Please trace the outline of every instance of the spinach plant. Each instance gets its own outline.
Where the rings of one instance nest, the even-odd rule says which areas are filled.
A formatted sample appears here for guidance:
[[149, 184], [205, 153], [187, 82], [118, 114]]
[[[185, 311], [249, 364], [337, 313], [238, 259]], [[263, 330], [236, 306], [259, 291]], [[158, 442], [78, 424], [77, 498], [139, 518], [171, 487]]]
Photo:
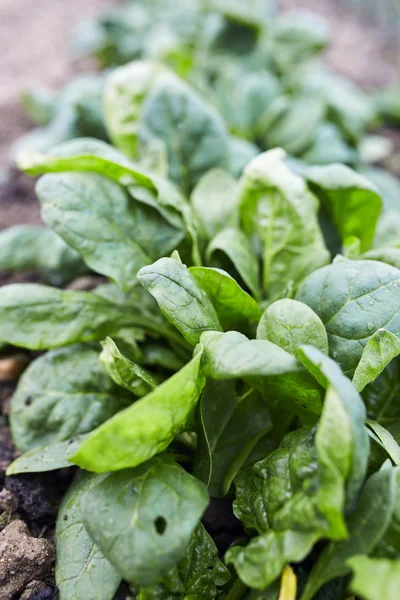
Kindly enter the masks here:
[[[58, 514], [56, 579], [61, 600], [112, 599], [122, 579], [138, 600], [309, 600], [325, 597], [341, 600], [352, 593], [365, 600], [397, 600], [399, 576], [400, 454], [400, 410], [399, 405], [400, 301], [399, 206], [396, 193], [382, 195], [372, 181], [345, 164], [306, 164], [326, 141], [353, 157], [371, 116], [362, 96], [343, 84], [330, 94], [332, 78], [325, 73], [303, 71], [301, 84], [290, 66], [300, 67], [326, 44], [324, 27], [280, 17], [269, 30], [272, 2], [252, 1], [245, 12], [240, 2], [215, 0], [206, 7], [197, 2], [178, 14], [167, 0], [154, 23], [177, 33], [167, 51], [148, 58], [155, 32], [139, 32], [131, 51], [141, 59], [115, 70], [106, 81], [104, 123], [115, 146], [95, 138], [77, 138], [48, 149], [29, 148], [18, 157], [20, 169], [39, 178], [36, 189], [46, 227], [37, 234], [54, 250], [50, 258], [26, 227], [0, 236], [3, 260], [10, 269], [20, 267], [62, 272], [65, 281], [86, 270], [99, 274], [105, 281], [89, 293], [38, 284], [12, 284], [0, 288], [0, 343], [42, 352], [22, 375], [10, 405], [12, 436], [21, 456], [9, 467], [8, 474], [50, 471], [75, 466], [77, 471]], [[131, 5], [136, 28], [153, 3]], [[213, 523], [207, 508], [224, 507], [221, 522]], [[111, 45], [103, 62], [119, 62], [119, 49]], [[24, 239], [32, 250], [29, 261], [20, 247]], [[301, 89], [301, 96], [290, 100], [287, 89]], [[292, 160], [285, 148], [304, 160]]]

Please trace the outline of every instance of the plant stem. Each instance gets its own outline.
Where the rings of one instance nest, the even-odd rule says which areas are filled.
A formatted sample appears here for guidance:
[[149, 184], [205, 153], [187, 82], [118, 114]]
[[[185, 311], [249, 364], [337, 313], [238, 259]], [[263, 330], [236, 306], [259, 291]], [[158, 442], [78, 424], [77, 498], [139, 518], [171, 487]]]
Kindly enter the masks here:
[[248, 589], [246, 585], [242, 583], [242, 581], [238, 578], [228, 593], [225, 600], [241, 600], [244, 596]]

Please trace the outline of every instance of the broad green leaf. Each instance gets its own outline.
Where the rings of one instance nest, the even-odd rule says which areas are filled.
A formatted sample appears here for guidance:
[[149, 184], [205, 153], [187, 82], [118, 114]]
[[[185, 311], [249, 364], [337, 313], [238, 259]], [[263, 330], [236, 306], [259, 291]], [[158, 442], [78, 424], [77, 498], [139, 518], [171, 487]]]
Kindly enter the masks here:
[[156, 84], [150, 92], [143, 104], [138, 124], [140, 145], [146, 148], [161, 140], [165, 143], [168, 156], [170, 178], [178, 184], [185, 193], [189, 194], [202, 175], [214, 167], [228, 167], [229, 156], [228, 135], [223, 121], [219, 114], [198, 95], [184, 82], [177, 79], [176, 81], [165, 80]]
[[11, 284], [0, 288], [0, 341], [15, 345], [36, 350], [55, 348], [77, 342], [91, 341], [104, 339], [107, 335], [117, 332], [122, 326], [135, 325], [136, 317], [118, 306], [90, 292], [67, 291], [36, 284]]
[[23, 473], [31, 473], [51, 471], [72, 466], [69, 459], [75, 454], [85, 436], [80, 435], [67, 441], [58, 442], [48, 446], [34, 448], [23, 454], [11, 463], [7, 470], [7, 476]]
[[326, 331], [324, 326], [317, 314], [306, 305], [295, 300], [287, 299], [277, 301], [270, 305], [264, 313], [259, 323], [257, 331], [257, 339], [269, 340], [294, 355], [299, 346], [307, 344], [312, 345], [325, 354], [328, 354], [328, 343]]
[[112, 278], [124, 291], [128, 291], [135, 283], [138, 270], [153, 260], [146, 254], [137, 238], [138, 225], [132, 201], [122, 187], [99, 174], [73, 173], [49, 174], [41, 178], [35, 188], [42, 207], [42, 217], [45, 223], [53, 229], [72, 247], [80, 254], [90, 268], [97, 272]]
[[355, 594], [364, 600], [397, 600], [400, 587], [400, 560], [394, 560], [370, 558], [360, 555], [352, 558], [347, 562], [354, 574], [350, 587]]
[[375, 186], [366, 179], [345, 165], [335, 164], [327, 166], [320, 166], [310, 167], [305, 170], [305, 176], [313, 192], [317, 195], [325, 209], [327, 210], [343, 241], [350, 236], [354, 236], [360, 239], [362, 252], [368, 250], [372, 244], [378, 219], [381, 211], [382, 201]]
[[399, 413], [399, 408], [397, 399], [400, 388], [400, 374], [398, 361], [394, 359], [386, 368], [375, 380], [366, 387], [362, 394], [367, 410], [368, 417], [379, 423], [384, 422], [388, 423], [393, 423], [397, 420]]
[[385, 329], [379, 329], [371, 337], [363, 350], [362, 356], [353, 376], [353, 383], [360, 393], [369, 383], [375, 380], [393, 359], [400, 354], [400, 338]]
[[126, 155], [136, 160], [139, 156], [139, 119], [143, 108], [143, 104], [149, 92], [156, 83], [165, 79], [175, 80], [176, 76], [162, 65], [158, 63], [147, 61], [135, 61], [113, 70], [107, 80], [104, 97], [105, 119], [107, 130], [115, 146], [119, 148]]
[[206, 332], [201, 337], [201, 343], [204, 347], [203, 363], [202, 367], [204, 374], [216, 380], [243, 379], [260, 390], [268, 401], [274, 405], [287, 408], [289, 407], [306, 420], [315, 422], [315, 417], [321, 413], [322, 401], [321, 388], [301, 366], [293, 356], [278, 346], [266, 340], [249, 340], [246, 336], [234, 331], [226, 333]]
[[71, 248], [57, 235], [47, 228], [30, 225], [20, 225], [3, 230], [0, 234], [0, 269], [12, 271], [18, 271], [36, 269], [44, 272], [45, 276], [56, 285], [64, 284], [87, 271], [78, 254]]
[[74, 456], [72, 462], [85, 469], [97, 472], [114, 471], [139, 465], [167, 448], [177, 434], [183, 431], [196, 405], [205, 382], [200, 370], [202, 351], [200, 351], [187, 365], [145, 397], [117, 415], [93, 432], [85, 441]]
[[189, 270], [191, 274], [210, 299], [216, 311], [220, 322], [224, 329], [238, 329], [247, 323], [258, 322], [262, 313], [261, 309], [255, 300], [240, 287], [236, 281], [227, 273], [219, 269], [203, 267], [191, 267]]
[[121, 580], [121, 576], [105, 556], [90, 536], [84, 525], [81, 507], [81, 500], [91, 487], [97, 483], [100, 478], [86, 473], [79, 472], [72, 485], [64, 497], [59, 509], [56, 528], [56, 565], [55, 574], [60, 600], [80, 600], [84, 598], [91, 599], [112, 600]]
[[350, 515], [348, 527], [349, 533], [348, 539], [338, 543], [331, 543], [321, 553], [311, 572], [304, 591], [301, 600], [312, 600], [322, 585], [335, 578], [347, 575], [350, 571], [347, 561], [353, 556], [362, 553], [370, 553], [377, 544], [387, 529], [391, 521], [394, 509], [396, 489], [396, 470], [386, 464], [380, 471], [372, 475], [363, 489], [356, 510]]
[[260, 123], [263, 115], [274, 99], [282, 94], [280, 82], [272, 73], [265, 70], [257, 70], [249, 71], [240, 64], [234, 63], [225, 66], [214, 85], [216, 105], [223, 116], [231, 131], [238, 136], [249, 139], [256, 139]]
[[139, 397], [144, 396], [153, 390], [159, 384], [159, 380], [150, 372], [122, 355], [114, 341], [110, 338], [107, 338], [102, 344], [103, 349], [100, 355], [100, 359], [111, 378], [120, 386], [128, 390]]
[[89, 489], [85, 494], [81, 503], [84, 523], [93, 539], [121, 574], [125, 580], [144, 586], [153, 585], [171, 569], [184, 555], [194, 531], [209, 501], [208, 495], [204, 485], [169, 458], [159, 457], [139, 467], [107, 475]]
[[[325, 400], [323, 412], [316, 430], [300, 429], [285, 436], [279, 448], [254, 466], [254, 477], [259, 479], [246, 494], [246, 489], [241, 490], [235, 511], [238, 516], [244, 515], [245, 523], [254, 525], [261, 534], [250, 542], [247, 547], [235, 547], [228, 552], [227, 561], [233, 562], [240, 577], [250, 588], [263, 589], [274, 582], [286, 565], [304, 559], [318, 539], [342, 540], [348, 535], [344, 518], [345, 488], [351, 474], [354, 457], [352, 437], [347, 427], [341, 427], [341, 419], [346, 416], [346, 406], [334, 388], [329, 388]], [[238, 485], [248, 484], [248, 479], [238, 479]]]
[[263, 261], [263, 287], [268, 296], [273, 299], [282, 295], [288, 287], [298, 282], [311, 272], [327, 263], [329, 258], [317, 220], [318, 203], [316, 197], [309, 192], [303, 180], [292, 173], [284, 164], [284, 151], [277, 149], [258, 156], [250, 162], [243, 175], [240, 207], [242, 224], [246, 234], [259, 242], [262, 248], [261, 252]]
[[[365, 406], [358, 392], [336, 363], [317, 349], [310, 346], [303, 346], [297, 350], [296, 356], [324, 388], [336, 391], [336, 404], [334, 413], [326, 408], [326, 413], [332, 421], [332, 430], [337, 429], [337, 434], [348, 440], [349, 453], [347, 460], [351, 457], [350, 473], [347, 478], [346, 501], [347, 509], [350, 509], [364, 479], [367, 469], [369, 450], [369, 438], [364, 425], [366, 418]], [[338, 440], [333, 446], [333, 450], [341, 448]]]
[[49, 446], [71, 439], [75, 440], [78, 435], [89, 432], [131, 403], [134, 398], [116, 385], [108, 376], [98, 359], [98, 352], [86, 346], [73, 346], [49, 352], [38, 358], [29, 366], [20, 379], [10, 404], [10, 420], [14, 443], [20, 451], [24, 452], [38, 447]]
[[371, 337], [378, 329], [383, 328], [397, 336], [400, 332], [400, 270], [380, 262], [359, 260], [358, 261], [345, 260], [338, 261], [311, 274], [301, 285], [295, 298], [308, 305], [319, 315], [327, 330], [330, 354], [340, 365], [346, 374], [352, 375], [360, 360], [365, 346]]
[[233, 563], [241, 580], [248, 586], [259, 590], [263, 590], [277, 579], [286, 565], [290, 562], [299, 562], [309, 553], [316, 539], [312, 532], [276, 531], [271, 530], [267, 533], [252, 540], [246, 548], [235, 547], [229, 550], [226, 556], [226, 562]]
[[237, 227], [239, 219], [238, 211], [239, 193], [239, 182], [222, 169], [212, 169], [201, 178], [195, 187], [191, 195], [191, 204], [203, 230], [209, 239], [211, 239], [226, 227]]
[[[172, 226], [179, 230], [184, 228], [183, 220], [189, 219], [189, 206], [177, 189], [166, 179], [137, 165], [111, 146], [98, 140], [87, 138], [80, 138], [57, 146], [46, 154], [25, 152], [19, 157], [18, 164], [21, 170], [33, 175], [55, 172], [76, 171], [88, 171], [105, 176], [125, 187], [133, 199], [158, 211], [163, 218]], [[155, 243], [152, 238], [151, 243]]]
[[326, 100], [317, 94], [302, 94], [290, 99], [285, 109], [266, 131], [265, 134], [266, 146], [270, 148], [282, 147], [286, 151], [291, 154], [300, 154], [309, 149], [315, 138], [318, 128], [326, 113]]
[[229, 141], [229, 171], [233, 177], [240, 177], [242, 174], [245, 167], [259, 152], [259, 148], [254, 144], [244, 139], [233, 136], [230, 136]]
[[230, 573], [224, 565], [218, 560], [218, 551], [212, 539], [200, 523], [192, 536], [188, 547], [184, 556], [172, 570], [165, 576], [161, 582], [151, 587], [141, 589], [139, 600], [167, 600], [171, 598], [175, 600], [214, 600], [218, 595], [218, 587], [222, 586], [230, 580]]
[[235, 378], [249, 378], [264, 377], [294, 373], [301, 371], [301, 367], [294, 357], [271, 342], [264, 340], [250, 340], [245, 336], [237, 332], [232, 331], [227, 333], [207, 332], [202, 335], [200, 341], [204, 348], [202, 367], [204, 374], [216, 380], [227, 380]]
[[384, 448], [388, 455], [396, 466], [400, 466], [400, 447], [389, 431], [383, 427], [379, 423], [370, 420], [366, 422], [368, 426], [379, 440], [380, 445]]
[[198, 342], [202, 333], [208, 330], [222, 330], [217, 314], [208, 295], [199, 285], [185, 265], [173, 259], [163, 258], [155, 263], [140, 270], [138, 278], [143, 287], [155, 298], [159, 305], [161, 311], [168, 320], [172, 324], [178, 329], [187, 342], [193, 346]]
[[[363, 254], [361, 258], [365, 260], [373, 260], [382, 262], [390, 265], [400, 270], [400, 248], [396, 247], [380, 247], [382, 248], [373, 249], [368, 251]], [[398, 240], [400, 243], [400, 235]]]
[[244, 282], [257, 300], [260, 294], [259, 287], [259, 279], [260, 279], [258, 259], [247, 237], [240, 229], [228, 228], [220, 231], [211, 241], [207, 249], [207, 259], [212, 265], [215, 261], [218, 265], [220, 254], [225, 255], [233, 265]]
[[218, 497], [226, 495], [235, 476], [258, 441], [271, 429], [272, 425], [268, 408], [265, 402], [255, 390], [251, 390], [241, 398], [237, 397], [235, 386], [232, 381], [221, 382], [209, 380], [206, 385], [199, 406], [198, 418], [199, 424], [199, 434], [194, 469], [194, 474], [202, 480], [208, 486], [211, 496]]
[[219, 12], [227, 18], [244, 25], [258, 29], [263, 27], [270, 17], [275, 16], [276, 8], [276, 3], [272, 0], [250, 0], [245, 8], [240, 0], [211, 0], [210, 7]]

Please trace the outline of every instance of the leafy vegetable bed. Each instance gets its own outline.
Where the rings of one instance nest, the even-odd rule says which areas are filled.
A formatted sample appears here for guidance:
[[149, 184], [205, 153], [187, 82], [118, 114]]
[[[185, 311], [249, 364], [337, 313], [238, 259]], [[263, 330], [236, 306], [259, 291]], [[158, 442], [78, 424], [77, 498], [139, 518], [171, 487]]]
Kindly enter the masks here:
[[[36, 189], [46, 229], [22, 227], [0, 234], [3, 265], [10, 269], [36, 267], [56, 286], [90, 270], [104, 276], [106, 282], [89, 293], [38, 284], [14, 284], [0, 288], [0, 335], [1, 343], [43, 352], [24, 372], [11, 402], [10, 419], [14, 443], [22, 454], [8, 469], [8, 475], [79, 467], [59, 509], [56, 536], [56, 578], [61, 600], [112, 599], [122, 579], [138, 600], [281, 600], [358, 597], [367, 600], [397, 600], [400, 578], [400, 441], [398, 396], [400, 340], [400, 272], [398, 184], [387, 172], [367, 169], [379, 187], [365, 177], [367, 152], [361, 142], [376, 116], [385, 114], [382, 97], [369, 97], [326, 74], [319, 73], [316, 93], [314, 68], [308, 72], [312, 82], [298, 84], [299, 71], [306, 73], [310, 60], [324, 45], [324, 32], [312, 22], [273, 20], [263, 1], [250, 3], [245, 13], [238, 2], [216, 1], [209, 7], [199, 6], [175, 13], [168, 2], [158, 6], [154, 27], [164, 52], [149, 61], [152, 37], [141, 40], [139, 61], [117, 68], [105, 78], [104, 101], [104, 121], [98, 138], [110, 136], [115, 146], [99, 139], [78, 137], [46, 150], [38, 144], [18, 157], [20, 169], [40, 177]], [[230, 525], [220, 526], [225, 538], [211, 536], [201, 521], [211, 498], [224, 500]], [[168, 25], [174, 44], [163, 44], [159, 19]], [[382, 140], [369, 139], [369, 151], [382, 150]], [[140, 3], [133, 10], [150, 10]]]

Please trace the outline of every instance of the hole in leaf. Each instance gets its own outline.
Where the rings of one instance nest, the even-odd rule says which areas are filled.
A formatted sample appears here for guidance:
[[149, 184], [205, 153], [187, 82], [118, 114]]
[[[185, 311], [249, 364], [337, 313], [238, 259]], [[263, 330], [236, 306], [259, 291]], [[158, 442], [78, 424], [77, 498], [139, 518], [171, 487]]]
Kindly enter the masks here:
[[155, 528], [157, 532], [159, 535], [163, 535], [167, 527], [167, 521], [161, 516], [159, 516], [155, 519], [154, 524]]
[[31, 405], [33, 400], [31, 396], [28, 396], [25, 400], [25, 405], [29, 406]]

